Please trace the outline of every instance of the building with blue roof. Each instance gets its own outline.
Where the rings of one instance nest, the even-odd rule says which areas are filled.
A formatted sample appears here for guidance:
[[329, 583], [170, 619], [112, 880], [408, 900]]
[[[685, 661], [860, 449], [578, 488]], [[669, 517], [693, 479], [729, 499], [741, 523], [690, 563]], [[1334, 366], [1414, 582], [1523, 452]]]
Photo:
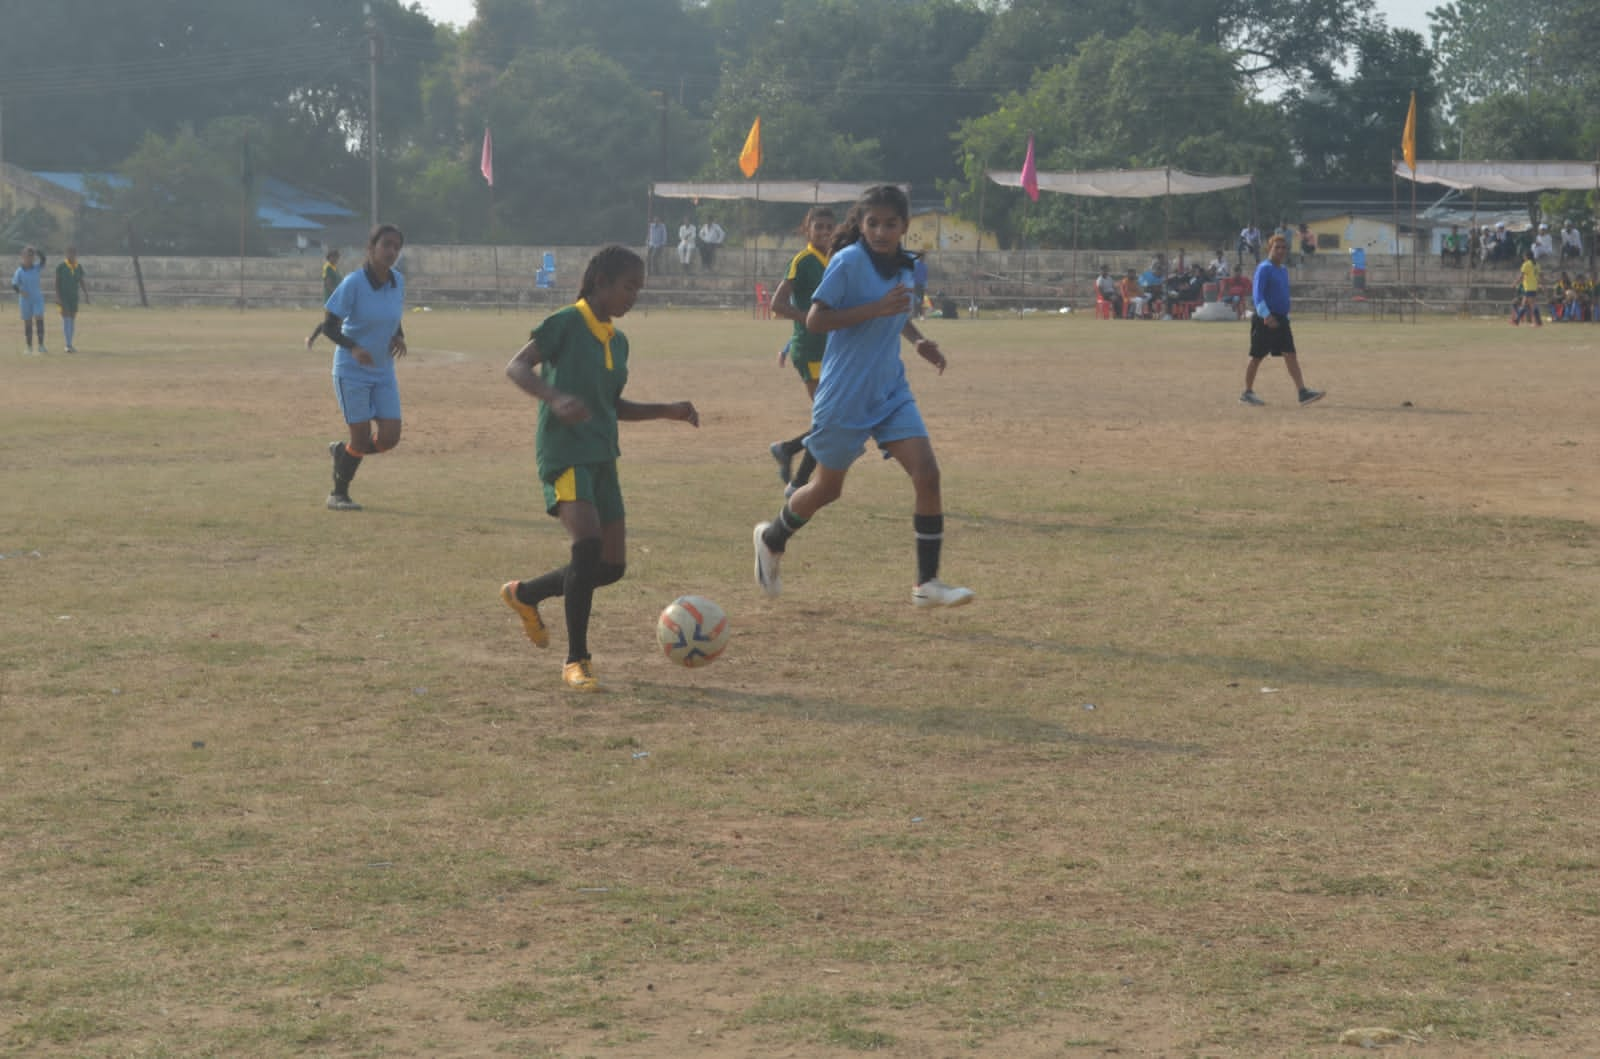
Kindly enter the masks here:
[[[266, 234], [269, 245], [277, 252], [319, 252], [323, 246], [363, 244], [365, 232], [360, 215], [342, 204], [272, 176], [263, 176], [255, 183], [256, 223]], [[101, 181], [113, 188], [128, 186], [127, 179], [117, 174], [56, 171], [30, 171], [0, 163], [0, 210], [18, 211], [39, 207], [52, 214], [63, 232], [75, 232], [82, 211], [104, 208], [91, 187], [91, 181]]]

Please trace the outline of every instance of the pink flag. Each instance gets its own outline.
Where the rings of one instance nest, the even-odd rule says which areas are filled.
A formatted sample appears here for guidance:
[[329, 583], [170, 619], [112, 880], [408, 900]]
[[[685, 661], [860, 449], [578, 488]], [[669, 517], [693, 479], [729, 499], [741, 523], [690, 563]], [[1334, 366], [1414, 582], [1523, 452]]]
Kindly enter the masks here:
[[492, 140], [489, 128], [486, 126], [481, 155], [480, 170], [488, 186], [492, 188], [494, 182], [493, 173], [493, 153]]
[[1026, 153], [1021, 172], [1021, 181], [1022, 187], [1031, 201], [1038, 202], [1039, 192], [1035, 159], [1035, 148], [1034, 137], [1030, 135]]

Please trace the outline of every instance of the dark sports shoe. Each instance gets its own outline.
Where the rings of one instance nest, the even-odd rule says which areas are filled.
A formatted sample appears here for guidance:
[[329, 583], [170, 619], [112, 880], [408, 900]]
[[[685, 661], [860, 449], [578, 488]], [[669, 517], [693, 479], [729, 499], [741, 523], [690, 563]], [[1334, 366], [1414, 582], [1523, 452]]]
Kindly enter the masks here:
[[362, 511], [362, 506], [349, 497], [348, 493], [336, 492], [329, 495], [326, 502], [326, 507], [331, 510], [346, 511]]
[[1325, 396], [1325, 392], [1307, 388], [1299, 390], [1298, 400], [1299, 406], [1304, 406], [1312, 404], [1320, 400]]
[[795, 453], [787, 449], [783, 442], [774, 442], [769, 447], [769, 451], [778, 465], [778, 473], [781, 480], [786, 486], [792, 479], [792, 466]]
[[1249, 406], [1264, 406], [1265, 402], [1251, 390], [1244, 390], [1239, 397], [1239, 403]]

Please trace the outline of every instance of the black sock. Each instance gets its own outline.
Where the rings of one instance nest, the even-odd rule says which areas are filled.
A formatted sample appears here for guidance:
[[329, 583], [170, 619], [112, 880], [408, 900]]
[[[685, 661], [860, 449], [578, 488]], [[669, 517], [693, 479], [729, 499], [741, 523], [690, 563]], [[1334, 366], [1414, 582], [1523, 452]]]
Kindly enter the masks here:
[[24, 325], [27, 345], [30, 349], [34, 346], [33, 327], [33, 323], [31, 319], [24, 319]]
[[546, 599], [562, 596], [568, 567], [563, 566], [532, 579], [519, 581], [515, 591], [516, 598], [524, 604], [535, 606]]
[[786, 502], [775, 521], [774, 519], [763, 534], [763, 540], [773, 552], [781, 553], [785, 550], [788, 539], [809, 521], [796, 516]]
[[597, 538], [588, 538], [574, 543], [571, 548], [571, 561], [566, 570], [563, 588], [563, 599], [569, 646], [567, 663], [588, 659], [587, 634], [592, 607], [593, 596], [599, 571], [602, 542]]
[[942, 546], [943, 524], [943, 515], [928, 515], [914, 514], [913, 519], [916, 542], [918, 573], [917, 584], [921, 585], [937, 577], [939, 568]]
[[809, 450], [803, 450], [804, 454], [797, 470], [792, 477], [790, 484], [796, 488], [803, 486], [808, 482], [817, 465], [816, 459]]
[[791, 456], [796, 455], [804, 451], [804, 438], [808, 435], [805, 433], [802, 434], [781, 443], [781, 449], [787, 455]]

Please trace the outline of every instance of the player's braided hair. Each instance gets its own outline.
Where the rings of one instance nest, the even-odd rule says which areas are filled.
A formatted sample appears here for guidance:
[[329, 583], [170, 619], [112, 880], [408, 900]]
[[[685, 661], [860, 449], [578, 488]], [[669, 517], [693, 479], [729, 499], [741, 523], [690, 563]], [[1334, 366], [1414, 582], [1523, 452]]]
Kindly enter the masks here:
[[586, 266], [582, 279], [579, 294], [580, 299], [588, 299], [602, 278], [611, 283], [635, 270], [644, 271], [644, 263], [637, 253], [619, 244], [609, 244], [597, 251]]

